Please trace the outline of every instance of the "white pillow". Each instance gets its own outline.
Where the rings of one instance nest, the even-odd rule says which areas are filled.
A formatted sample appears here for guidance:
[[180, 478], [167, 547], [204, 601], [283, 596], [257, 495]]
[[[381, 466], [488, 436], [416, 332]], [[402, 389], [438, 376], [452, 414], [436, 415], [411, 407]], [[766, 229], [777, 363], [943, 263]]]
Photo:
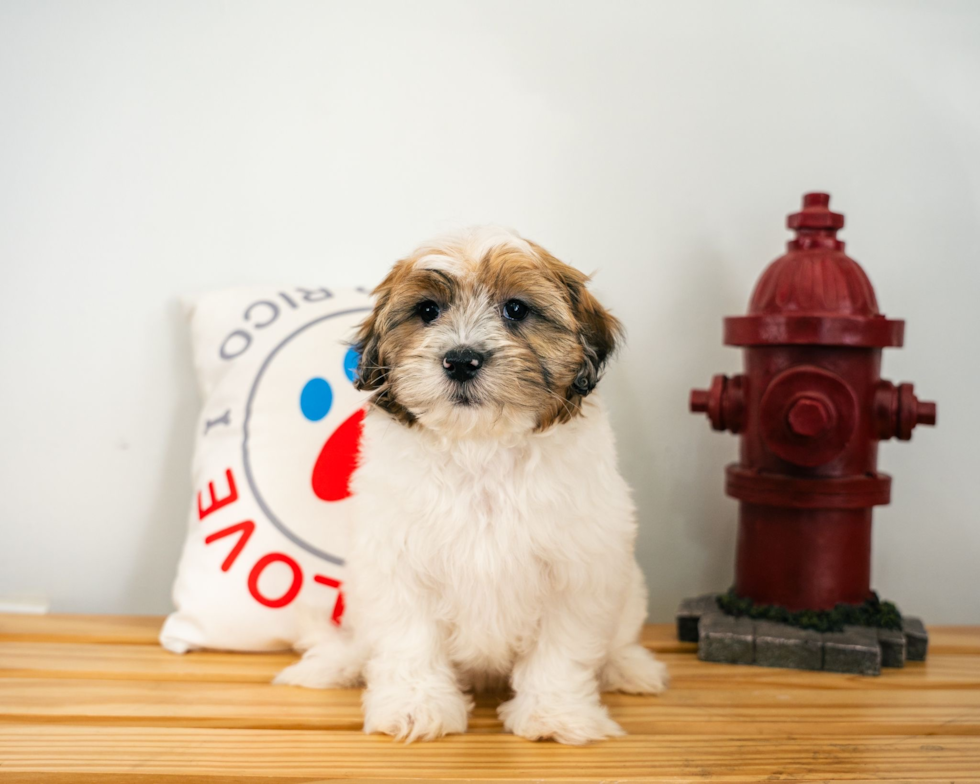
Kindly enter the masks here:
[[355, 463], [366, 396], [352, 385], [358, 355], [346, 344], [371, 307], [366, 291], [266, 287], [222, 291], [187, 301], [195, 364], [203, 401], [192, 472], [194, 490], [188, 532], [173, 591], [176, 608], [161, 629], [160, 644], [177, 653], [199, 648], [251, 651], [287, 649], [299, 641], [305, 618], [325, 615], [339, 623], [343, 610], [344, 559], [349, 502], [348, 480]]

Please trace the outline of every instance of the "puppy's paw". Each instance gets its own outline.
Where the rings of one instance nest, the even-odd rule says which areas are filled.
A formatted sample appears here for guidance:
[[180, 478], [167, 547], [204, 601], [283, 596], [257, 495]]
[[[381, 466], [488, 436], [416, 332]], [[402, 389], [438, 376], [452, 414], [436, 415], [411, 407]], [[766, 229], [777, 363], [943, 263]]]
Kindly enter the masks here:
[[274, 685], [290, 685], [316, 689], [340, 688], [346, 685], [339, 683], [335, 673], [331, 668], [322, 666], [322, 663], [305, 659], [301, 660], [279, 672], [272, 681]]
[[601, 673], [601, 688], [605, 691], [617, 691], [632, 694], [659, 694], [666, 690], [669, 682], [669, 675], [666, 665], [657, 659], [649, 651], [637, 644], [624, 647], [612, 654]]
[[312, 649], [301, 660], [283, 670], [275, 676], [273, 683], [277, 685], [291, 685], [317, 689], [348, 688], [362, 685], [360, 662], [350, 658], [322, 656], [316, 654], [316, 649]]
[[332, 631], [306, 650], [301, 660], [285, 669], [274, 678], [273, 683], [280, 685], [294, 685], [309, 688], [325, 689], [330, 688], [349, 688], [363, 685], [362, 673], [364, 662], [362, 647], [351, 636]]
[[375, 691], [370, 688], [365, 692], [363, 701], [365, 714], [364, 729], [365, 733], [381, 733], [410, 742], [417, 740], [432, 740], [448, 734], [463, 733], [467, 730], [468, 714], [472, 707], [472, 700], [457, 689], [440, 689], [430, 693], [425, 693], [409, 685], [403, 692], [390, 689]]
[[550, 703], [540, 698], [524, 697], [519, 695], [498, 707], [498, 714], [507, 730], [514, 734], [531, 740], [552, 739], [563, 744], [580, 745], [606, 738], [624, 736], [625, 732], [609, 715], [604, 706], [587, 702], [575, 703], [560, 702]]

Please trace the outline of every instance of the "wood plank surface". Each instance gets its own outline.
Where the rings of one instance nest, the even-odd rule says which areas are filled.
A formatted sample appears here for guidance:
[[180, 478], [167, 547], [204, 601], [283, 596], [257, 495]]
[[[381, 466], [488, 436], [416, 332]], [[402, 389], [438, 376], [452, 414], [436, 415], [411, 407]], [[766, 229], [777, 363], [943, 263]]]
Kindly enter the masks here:
[[105, 679], [170, 680], [269, 683], [276, 672], [298, 659], [291, 653], [265, 654], [251, 654], [212, 652], [194, 652], [182, 655], [173, 654], [157, 646], [135, 645], [111, 645], [79, 643], [15, 642], [0, 642], [0, 677], [92, 678]]
[[[41, 615], [0, 614], [0, 641], [47, 642], [114, 643], [157, 645], [163, 618], [156, 616], [120, 615], [113, 616], [57, 614]], [[643, 644], [652, 650], [676, 652], [688, 652], [696, 650], [696, 645], [677, 641], [674, 624], [650, 624], [643, 629]], [[980, 634], [975, 643], [980, 649]]]
[[[158, 635], [163, 619], [157, 616], [119, 615], [114, 616], [57, 614], [43, 615], [0, 614], [0, 641], [101, 643], [158, 645]], [[943, 626], [930, 628], [930, 652], [937, 653], [980, 654], [980, 626]], [[657, 652], [696, 652], [696, 644], [678, 642], [675, 624], [650, 624], [644, 627], [642, 641], [645, 646]]]
[[159, 633], [163, 619], [159, 616], [117, 615], [76, 615], [64, 614], [34, 615], [0, 614], [0, 641], [67, 642], [139, 644], [157, 645]]
[[495, 713], [500, 695], [479, 696], [468, 735], [408, 746], [361, 733], [360, 693], [355, 690], [314, 691], [268, 684], [273, 675], [296, 658], [290, 653], [250, 654], [199, 652], [177, 657], [155, 644], [161, 619], [135, 616], [0, 616], [0, 781], [103, 782], [323, 781], [328, 780], [539, 780], [752, 781], [764, 779], [875, 781], [980, 781], [980, 629], [971, 626], [931, 629], [930, 660], [885, 672], [878, 678], [710, 664], [697, 661], [693, 646], [676, 642], [672, 625], [646, 627], [643, 640], [669, 665], [673, 681], [667, 693], [655, 699], [608, 693], [603, 699], [629, 736], [581, 748], [529, 742], [504, 734]]
[[[655, 699], [615, 694], [603, 695], [614, 717], [629, 733], [763, 736], [790, 732], [798, 736], [860, 733], [872, 725], [877, 735], [980, 735], [980, 689], [946, 692], [936, 690], [866, 691], [853, 689], [840, 691], [811, 689], [801, 694], [792, 689], [765, 690], [673, 689]], [[326, 729], [356, 731], [362, 726], [359, 690], [314, 691], [300, 688], [245, 684], [123, 681], [0, 679], [0, 723], [106, 724], [116, 726], [150, 726], [273, 729]], [[495, 708], [504, 699], [497, 695], [480, 695], [470, 722], [471, 732], [502, 732]]]
[[[215, 652], [194, 652], [177, 656], [159, 647], [140, 645], [110, 645], [83, 643], [0, 642], [0, 677], [90, 678], [108, 680], [206, 681], [210, 682], [269, 683], [279, 670], [296, 660], [294, 653], [246, 654]], [[758, 688], [762, 686], [795, 686], [801, 688], [864, 689], [942, 688], [980, 689], [980, 656], [932, 654], [928, 664], [911, 662], [901, 669], [885, 671], [884, 676], [877, 678], [837, 674], [701, 663], [691, 653], [664, 653], [658, 655], [670, 666], [673, 688], [686, 688], [689, 676], [695, 679], [694, 688], [724, 684], [729, 688]]]
[[564, 779], [711, 779], [732, 782], [774, 778], [816, 781], [861, 779], [882, 782], [888, 775], [904, 781], [977, 780], [980, 769], [980, 746], [974, 738], [923, 739], [914, 737], [838, 736], [800, 739], [730, 736], [709, 739], [687, 735], [630, 736], [582, 748], [565, 747], [552, 743], [532, 743], [504, 734], [453, 735], [435, 743], [406, 744], [357, 732], [151, 728], [118, 728], [109, 733], [98, 727], [8, 726], [0, 737], [0, 756], [5, 774], [18, 772], [195, 775], [221, 777], [254, 776], [293, 777], [403, 779], [513, 779], [533, 775]]

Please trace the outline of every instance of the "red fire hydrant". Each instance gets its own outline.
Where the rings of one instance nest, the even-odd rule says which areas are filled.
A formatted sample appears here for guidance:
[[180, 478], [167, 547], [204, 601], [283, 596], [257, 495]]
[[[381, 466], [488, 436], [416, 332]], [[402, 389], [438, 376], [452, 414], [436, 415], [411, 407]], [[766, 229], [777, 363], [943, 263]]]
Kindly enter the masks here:
[[879, 312], [873, 287], [860, 265], [844, 253], [844, 243], [835, 236], [844, 223], [844, 216], [830, 211], [828, 194], [805, 194], [802, 211], [788, 216], [787, 226], [797, 232], [786, 254], [771, 263], [754, 288], [748, 315], [724, 319], [724, 343], [744, 347], [744, 375], [714, 377], [710, 389], [691, 391], [690, 411], [706, 413], [714, 429], [740, 434], [740, 462], [727, 467], [726, 493], [740, 501], [735, 592], [760, 604], [779, 605], [791, 610], [829, 610], [839, 603], [860, 604], [870, 597], [872, 507], [890, 502], [890, 476], [877, 471], [877, 442], [893, 438], [909, 440], [915, 426], [936, 424], [936, 404], [918, 400], [910, 383], [896, 384], [880, 379], [881, 349], [903, 345], [904, 321], [888, 319]]

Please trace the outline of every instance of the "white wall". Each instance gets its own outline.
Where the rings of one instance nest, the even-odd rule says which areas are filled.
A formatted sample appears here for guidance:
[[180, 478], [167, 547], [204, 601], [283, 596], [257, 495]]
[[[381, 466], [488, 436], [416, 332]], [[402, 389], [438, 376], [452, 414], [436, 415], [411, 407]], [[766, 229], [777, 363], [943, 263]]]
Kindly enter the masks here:
[[5, 2], [0, 15], [0, 594], [44, 593], [60, 611], [165, 612], [189, 500], [188, 466], [197, 399], [176, 298], [182, 292], [264, 280], [371, 285], [398, 256], [440, 227], [479, 222], [510, 224], [584, 270], [598, 270], [596, 289], [628, 326], [631, 342], [605, 383], [642, 519], [640, 554], [650, 581], [652, 618], [667, 621], [680, 597], [730, 584], [737, 505], [722, 494], [722, 467], [735, 456], [737, 441], [685, 412], [688, 389], [741, 366], [739, 353], [721, 345], [721, 317], [743, 312], [754, 280], [788, 239], [782, 223], [805, 190], [828, 189], [849, 222], [842, 237], [872, 277], [885, 312], [908, 320], [906, 348], [886, 353], [885, 374], [940, 402], [940, 427], [882, 447], [881, 467], [894, 475], [893, 506], [876, 510], [874, 582], [882, 593], [933, 622], [980, 622], [980, 401], [980, 4], [968, 2], [390, 2]]

